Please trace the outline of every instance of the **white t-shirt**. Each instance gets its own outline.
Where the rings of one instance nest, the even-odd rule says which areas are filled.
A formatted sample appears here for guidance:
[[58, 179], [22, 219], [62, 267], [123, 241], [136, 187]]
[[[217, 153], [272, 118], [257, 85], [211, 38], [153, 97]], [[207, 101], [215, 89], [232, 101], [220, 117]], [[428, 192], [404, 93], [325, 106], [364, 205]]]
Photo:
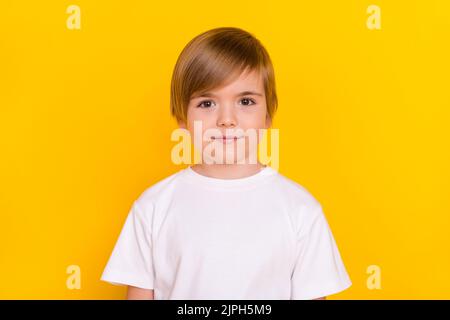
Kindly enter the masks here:
[[146, 289], [154, 289], [154, 300], [171, 299], [235, 299], [239, 300], [260, 299], [312, 299], [337, 293], [351, 286], [351, 282], [320, 204], [305, 188], [282, 175], [271, 167], [267, 166], [252, 176], [236, 179], [223, 179], [208, 177], [198, 173], [190, 167], [181, 170], [147, 188], [132, 205], [122, 230], [100, 280], [117, 285], [129, 285]]

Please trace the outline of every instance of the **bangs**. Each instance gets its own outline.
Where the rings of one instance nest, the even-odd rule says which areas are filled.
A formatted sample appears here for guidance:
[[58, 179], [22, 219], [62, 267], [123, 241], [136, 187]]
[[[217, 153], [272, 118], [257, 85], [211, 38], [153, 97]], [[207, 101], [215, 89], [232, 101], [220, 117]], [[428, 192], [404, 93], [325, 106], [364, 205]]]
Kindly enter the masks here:
[[250, 41], [243, 41], [234, 43], [230, 41], [229, 42], [221, 40], [221, 42], [211, 43], [196, 57], [192, 61], [188, 68], [189, 72], [186, 73], [186, 77], [182, 83], [184, 85], [182, 90], [185, 94], [183, 97], [183, 103], [189, 103], [192, 95], [197, 94], [227, 85], [232, 82], [244, 72], [259, 71], [260, 73], [262, 60], [255, 47], [254, 44], [249, 44]]

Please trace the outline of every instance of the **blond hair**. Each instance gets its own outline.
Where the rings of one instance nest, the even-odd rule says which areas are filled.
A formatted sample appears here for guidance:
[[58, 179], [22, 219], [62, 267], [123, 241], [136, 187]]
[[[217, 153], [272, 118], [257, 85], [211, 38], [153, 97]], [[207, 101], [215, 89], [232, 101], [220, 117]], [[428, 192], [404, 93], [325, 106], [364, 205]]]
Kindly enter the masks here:
[[215, 88], [230, 82], [245, 70], [256, 71], [262, 76], [268, 114], [272, 120], [278, 105], [275, 83], [274, 69], [268, 53], [262, 44], [250, 33], [239, 28], [231, 27], [220, 27], [201, 33], [190, 41], [181, 52], [174, 68], [171, 83], [170, 105], [171, 113], [177, 120], [186, 122], [189, 102], [193, 94]]

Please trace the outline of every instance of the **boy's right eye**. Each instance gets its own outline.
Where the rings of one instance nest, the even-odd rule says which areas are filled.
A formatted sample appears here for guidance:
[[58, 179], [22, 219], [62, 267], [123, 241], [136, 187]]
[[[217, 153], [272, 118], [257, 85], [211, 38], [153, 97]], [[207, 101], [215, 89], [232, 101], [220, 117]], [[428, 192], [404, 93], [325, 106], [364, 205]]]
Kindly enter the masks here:
[[204, 108], [210, 108], [212, 105], [213, 101], [209, 100], [205, 100], [201, 102], [197, 107]]

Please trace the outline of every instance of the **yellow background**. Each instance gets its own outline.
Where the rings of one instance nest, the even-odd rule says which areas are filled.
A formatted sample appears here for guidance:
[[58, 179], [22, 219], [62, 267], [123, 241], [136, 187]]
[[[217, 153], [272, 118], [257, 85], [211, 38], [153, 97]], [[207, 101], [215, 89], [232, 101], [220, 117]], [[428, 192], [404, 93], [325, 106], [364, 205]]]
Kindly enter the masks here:
[[[170, 77], [178, 54], [190, 39], [208, 29], [221, 26], [241, 27], [255, 34], [268, 49], [274, 63], [280, 104], [273, 127], [280, 130], [280, 172], [306, 187], [322, 204], [353, 284], [351, 288], [328, 299], [450, 299], [450, 151], [450, 95], [449, 78], [450, 2], [445, 0], [401, 1], [230, 1], [223, 2], [193, 1], [3, 1], [0, 16], [0, 147], [1, 152], [0, 167], [0, 299], [94, 299], [123, 298], [126, 290], [99, 280], [132, 203], [142, 191], [154, 183], [183, 168], [172, 164], [170, 135], [176, 124], [169, 114]], [[77, 264], [81, 269], [81, 290], [69, 290], [66, 286], [66, 267]], [[368, 30], [366, 8], [372, 3], [381, 7], [381, 30]], [[68, 30], [66, 8], [73, 3], [81, 8], [81, 30]], [[366, 284], [370, 264], [381, 267], [381, 290], [369, 290]]]

